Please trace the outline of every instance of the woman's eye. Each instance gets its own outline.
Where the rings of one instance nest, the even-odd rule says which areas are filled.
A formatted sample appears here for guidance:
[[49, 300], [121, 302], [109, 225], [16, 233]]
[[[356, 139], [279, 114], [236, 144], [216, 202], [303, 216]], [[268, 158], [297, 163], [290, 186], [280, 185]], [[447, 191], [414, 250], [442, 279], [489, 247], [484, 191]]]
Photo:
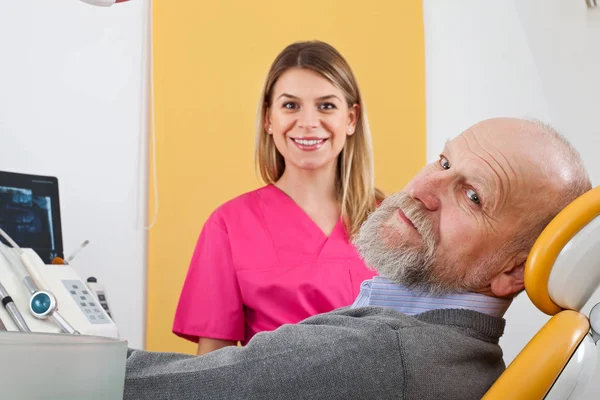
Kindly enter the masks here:
[[297, 108], [297, 104], [292, 102], [287, 102], [283, 104], [283, 108], [290, 109], [290, 110], [293, 109]]
[[319, 104], [319, 108], [323, 110], [331, 110], [336, 108], [336, 106], [334, 104], [330, 103], [324, 103], [320, 105]]
[[482, 204], [481, 203], [481, 200], [477, 194], [473, 189], [468, 189], [466, 193], [467, 193], [468, 198], [474, 203], [478, 205]]
[[450, 168], [450, 164], [448, 160], [445, 157], [441, 156], [439, 162], [440, 166], [445, 170], [451, 169]]

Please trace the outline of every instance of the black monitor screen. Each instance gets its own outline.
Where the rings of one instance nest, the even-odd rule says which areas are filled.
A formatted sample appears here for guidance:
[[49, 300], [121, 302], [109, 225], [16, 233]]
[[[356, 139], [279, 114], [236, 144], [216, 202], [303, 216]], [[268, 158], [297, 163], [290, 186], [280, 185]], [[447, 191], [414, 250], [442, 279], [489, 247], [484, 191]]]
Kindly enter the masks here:
[[[34, 249], [45, 263], [49, 263], [56, 257], [64, 257], [63, 252], [58, 191], [58, 182], [55, 177], [37, 176], [0, 171], [0, 227], [21, 247]], [[7, 243], [2, 237], [3, 244]]]

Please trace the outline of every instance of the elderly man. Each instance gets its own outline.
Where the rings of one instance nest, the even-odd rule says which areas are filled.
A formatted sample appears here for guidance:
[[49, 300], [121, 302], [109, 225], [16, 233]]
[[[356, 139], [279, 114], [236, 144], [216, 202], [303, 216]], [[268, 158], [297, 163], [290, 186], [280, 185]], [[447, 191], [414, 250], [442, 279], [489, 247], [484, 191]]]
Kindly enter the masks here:
[[500, 118], [480, 122], [448, 143], [437, 161], [427, 166], [400, 192], [387, 198], [363, 225], [355, 242], [367, 264], [378, 271], [380, 276], [364, 283], [354, 306], [310, 318], [296, 325], [286, 325], [272, 332], [258, 334], [244, 347], [230, 347], [202, 356], [153, 353], [129, 350], [124, 398], [165, 399], [397, 399], [479, 399], [505, 368], [498, 341], [504, 330], [503, 314], [514, 296], [524, 289], [523, 268], [532, 244], [548, 222], [566, 205], [592, 187], [579, 155], [565, 140], [550, 128], [537, 122]]

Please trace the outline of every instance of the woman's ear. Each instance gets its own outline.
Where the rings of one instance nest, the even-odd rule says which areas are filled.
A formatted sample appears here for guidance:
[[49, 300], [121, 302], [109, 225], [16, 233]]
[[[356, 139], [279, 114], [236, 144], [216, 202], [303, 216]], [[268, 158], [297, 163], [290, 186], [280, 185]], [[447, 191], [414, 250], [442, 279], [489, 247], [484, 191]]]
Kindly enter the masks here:
[[272, 134], [273, 133], [272, 130], [270, 113], [270, 109], [268, 108], [267, 107], [265, 111], [264, 122], [264, 131], [268, 133], [268, 134]]
[[347, 131], [347, 135], [349, 136], [353, 135], [356, 130], [356, 126], [358, 119], [359, 114], [360, 116], [360, 107], [358, 104], [354, 104], [349, 110], [349, 119]]

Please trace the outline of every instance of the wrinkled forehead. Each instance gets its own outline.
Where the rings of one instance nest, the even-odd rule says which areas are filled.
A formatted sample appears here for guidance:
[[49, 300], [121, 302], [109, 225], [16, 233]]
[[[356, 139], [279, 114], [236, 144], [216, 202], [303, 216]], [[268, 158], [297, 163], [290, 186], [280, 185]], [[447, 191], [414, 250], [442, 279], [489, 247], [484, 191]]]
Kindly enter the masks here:
[[465, 180], [474, 182], [481, 186], [487, 197], [492, 199], [493, 207], [497, 213], [507, 212], [516, 207], [521, 210], [540, 207], [544, 206], [546, 202], [541, 194], [550, 189], [546, 188], [548, 174], [544, 167], [544, 151], [540, 151], [540, 144], [536, 147], [535, 141], [528, 138], [480, 129], [474, 127], [446, 143], [445, 150], [451, 158], [457, 170]]
[[485, 166], [489, 167], [477, 172], [483, 174], [491, 172], [509, 179], [532, 176], [541, 171], [544, 165], [545, 154], [549, 153], [544, 143], [531, 136], [511, 134], [503, 131], [495, 131], [475, 126], [445, 143], [445, 149], [458, 155], [462, 158], [466, 158], [480, 167]]

